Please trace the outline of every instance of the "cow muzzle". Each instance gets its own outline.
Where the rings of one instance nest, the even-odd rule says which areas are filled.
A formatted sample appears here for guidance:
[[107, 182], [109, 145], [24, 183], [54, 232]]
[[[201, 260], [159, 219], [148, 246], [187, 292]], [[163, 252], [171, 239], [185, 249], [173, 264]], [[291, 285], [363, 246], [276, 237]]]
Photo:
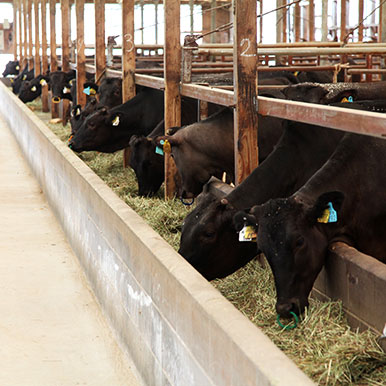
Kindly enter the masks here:
[[52, 102], [56, 104], [60, 103], [61, 99], [60, 97], [56, 96], [52, 98]]
[[293, 299], [289, 299], [278, 301], [276, 304], [276, 310], [279, 315], [284, 318], [292, 318], [291, 313], [295, 313], [296, 315], [300, 315], [304, 310], [305, 306], [300, 304], [300, 300], [299, 299], [291, 298]]

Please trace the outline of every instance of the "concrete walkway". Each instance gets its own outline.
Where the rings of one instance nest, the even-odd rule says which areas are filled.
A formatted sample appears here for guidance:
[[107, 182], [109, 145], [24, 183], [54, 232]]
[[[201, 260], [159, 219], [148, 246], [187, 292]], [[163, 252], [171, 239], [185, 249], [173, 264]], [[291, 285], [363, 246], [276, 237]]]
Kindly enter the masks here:
[[54, 386], [83, 385], [108, 386], [139, 385], [132, 372], [128, 361], [117, 345], [86, 282], [81, 269], [42, 193], [23, 158], [15, 141], [4, 120], [0, 117], [0, 306], [0, 386]]

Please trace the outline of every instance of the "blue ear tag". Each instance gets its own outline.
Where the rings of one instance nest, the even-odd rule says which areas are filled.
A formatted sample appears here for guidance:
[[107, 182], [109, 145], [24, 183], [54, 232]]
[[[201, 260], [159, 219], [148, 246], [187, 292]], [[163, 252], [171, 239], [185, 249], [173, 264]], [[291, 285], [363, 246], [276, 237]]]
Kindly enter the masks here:
[[90, 90], [91, 92], [90, 87], [88, 87], [84, 89], [83, 92], [84, 93], [89, 96], [90, 96]]
[[348, 97], [348, 102], [353, 103], [353, 97], [351, 96]]
[[155, 153], [163, 156], [164, 154], [163, 149], [161, 147], [157, 146], [156, 145]]
[[332, 203], [330, 202], [328, 203], [329, 209], [329, 214], [328, 223], [338, 222], [337, 221], [337, 213], [333, 207]]

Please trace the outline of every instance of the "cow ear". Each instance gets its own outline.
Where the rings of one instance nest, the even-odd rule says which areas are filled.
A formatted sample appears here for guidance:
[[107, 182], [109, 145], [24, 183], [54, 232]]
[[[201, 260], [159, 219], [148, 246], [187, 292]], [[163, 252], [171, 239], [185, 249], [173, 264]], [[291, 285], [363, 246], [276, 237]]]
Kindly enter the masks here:
[[[120, 114], [112, 114], [109, 119], [111, 125], [115, 127], [119, 126], [121, 123], [121, 119]], [[103, 112], [103, 109], [102, 110]]]
[[312, 224], [319, 223], [333, 223], [339, 221], [339, 213], [343, 203], [344, 199], [344, 194], [339, 191], [332, 191], [321, 194], [316, 200], [313, 206], [309, 209], [307, 214]]
[[257, 224], [256, 219], [254, 215], [245, 211], [238, 211], [233, 217], [233, 225], [236, 231], [239, 232], [245, 227], [243, 226], [252, 226], [256, 229], [258, 225]]

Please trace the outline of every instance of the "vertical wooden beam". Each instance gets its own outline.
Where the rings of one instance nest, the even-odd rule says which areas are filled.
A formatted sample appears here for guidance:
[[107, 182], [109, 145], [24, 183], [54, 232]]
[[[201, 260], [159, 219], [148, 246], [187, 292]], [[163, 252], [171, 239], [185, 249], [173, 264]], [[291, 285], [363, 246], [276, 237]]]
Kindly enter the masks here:
[[27, 44], [28, 40], [27, 36], [28, 26], [28, 15], [27, 4], [27, 0], [23, 0], [23, 31], [24, 37], [23, 41], [24, 49], [24, 66], [28, 65], [29, 63], [29, 54], [27, 50], [28, 45]]
[[189, 0], [190, 14], [190, 34], [193, 34], [194, 32], [194, 0]]
[[22, 26], [22, 0], [17, 0], [18, 10], [18, 24], [19, 28], [18, 32], [19, 38], [18, 37], [19, 43], [19, 62], [21, 66], [24, 58], [23, 53]]
[[347, 33], [346, 26], [347, 15], [346, 13], [347, 9], [346, 4], [347, 6], [346, 0], [341, 0], [341, 11], [340, 30], [340, 41], [343, 41], [345, 38]]
[[[287, 42], [287, 15], [288, 7], [287, 9], [286, 7], [281, 10], [282, 18], [282, 42]], [[283, 4], [284, 6], [287, 2], [287, 0], [283, 0]]]
[[[259, 19], [260, 36], [259, 43], [262, 43], [263, 39], [263, 18], [262, 15]], [[260, 4], [259, 13], [261, 16], [263, 13], [263, 0], [260, 0]]]
[[309, 36], [309, 41], [315, 41], [315, 13], [314, 0], [309, 0], [308, 14]]
[[140, 4], [141, 18], [141, 44], [144, 44], [144, 1], [142, 0], [140, 0]]
[[[158, 5], [158, 0], [155, 0], [155, 44], [158, 45], [158, 27], [159, 29], [158, 22], [158, 12], [159, 8]], [[158, 54], [158, 49], [157, 52], [156, 50], [157, 54]]]
[[86, 102], [86, 96], [83, 92], [83, 86], [86, 81], [86, 61], [85, 54], [84, 31], [84, 8], [85, 0], [76, 0], [76, 20], [77, 28], [76, 26], [77, 33], [76, 50], [77, 78], [77, 104], [84, 106]]
[[363, 41], [363, 33], [364, 29], [362, 21], [364, 16], [364, 2], [363, 0], [359, 0], [358, 7], [358, 24], [360, 24], [358, 30], [358, 41]]
[[105, 0], [95, 0], [95, 34], [96, 32], [95, 41], [95, 63], [96, 71], [95, 76], [96, 80], [101, 79], [102, 75], [105, 70], [106, 66], [106, 55], [105, 32]]
[[[57, 71], [58, 67], [57, 63], [56, 42], [56, 0], [49, 0], [50, 20], [50, 71], [52, 72]], [[59, 112], [58, 103], [51, 103], [51, 114], [52, 118], [59, 118]]]
[[[282, 42], [282, 13], [277, 11], [276, 14], [276, 42], [278, 43]], [[282, 6], [284, 0], [276, 0], [276, 8], [278, 8]]]
[[234, 87], [235, 99], [234, 132], [235, 154], [235, 174], [236, 184], [240, 184], [258, 165], [257, 130], [258, 121], [257, 108], [257, 53], [256, 30], [256, 0], [234, 0]]
[[18, 27], [18, 20], [17, 16], [18, 6], [18, 2], [19, 1], [15, 0], [13, 2], [13, 53], [15, 62], [18, 58], [17, 39], [18, 34], [17, 33], [20, 27], [19, 25]]
[[39, 32], [40, 28], [39, 17], [39, 5], [40, 1], [38, 0], [34, 0], [34, 11], [35, 33], [35, 55], [34, 59], [35, 77], [39, 75], [40, 75], [41, 71], [40, 48], [40, 36]]
[[328, 39], [328, 0], [322, 0], [322, 41], [327, 41]]
[[[47, 29], [47, 0], [41, 0], [41, 15], [42, 37], [42, 72], [45, 76], [48, 71], [48, 65], [47, 48], [48, 50], [47, 41], [47, 35], [46, 37]], [[46, 85], [42, 87], [42, 112], [49, 112], [48, 95], [48, 86]]]
[[[212, 7], [211, 14], [211, 30], [214, 31], [212, 30], [216, 29], [216, 11], [215, 7], [217, 6], [217, 2], [216, 0], [212, 0], [211, 3], [211, 9]], [[214, 33], [213, 32], [210, 36], [211, 40], [211, 43], [216, 43], [217, 39], [216, 38], [216, 34]]]
[[[70, 70], [70, 31], [71, 27], [70, 10], [70, 0], [61, 0], [62, 29], [62, 71], [66, 71], [66, 72]], [[62, 120], [64, 125], [66, 124], [69, 116], [69, 101], [66, 99], [62, 101]]]
[[[165, 95], [165, 133], [171, 127], [181, 125], [181, 98], [179, 88], [181, 76], [181, 53], [180, 30], [180, 0], [164, 0], [165, 28], [164, 61]], [[176, 167], [173, 160], [169, 154], [165, 153], [165, 198], [172, 198], [176, 190], [174, 179], [176, 172]]]
[[382, 5], [379, 9], [378, 29], [377, 34], [378, 32], [378, 41], [379, 43], [382, 42], [382, 38], [383, 30], [384, 27], [382, 22], [383, 18], [384, 7], [383, 9]]
[[28, 2], [27, 8], [28, 16], [28, 43], [29, 55], [28, 53], [29, 59], [29, 67], [31, 70], [34, 66], [33, 49], [33, 40], [32, 21], [32, 4], [33, 0], [27, 0]]
[[300, 41], [301, 31], [301, 12], [300, 4], [298, 3], [295, 4], [294, 13], [294, 28], [295, 42], [299, 42]]
[[[123, 0], [122, 3], [122, 61], [122, 93], [123, 103], [135, 96], [135, 53], [136, 53], [134, 41], [134, 0]], [[123, 152], [123, 167], [129, 167], [130, 152], [130, 148], [125, 148]]]

